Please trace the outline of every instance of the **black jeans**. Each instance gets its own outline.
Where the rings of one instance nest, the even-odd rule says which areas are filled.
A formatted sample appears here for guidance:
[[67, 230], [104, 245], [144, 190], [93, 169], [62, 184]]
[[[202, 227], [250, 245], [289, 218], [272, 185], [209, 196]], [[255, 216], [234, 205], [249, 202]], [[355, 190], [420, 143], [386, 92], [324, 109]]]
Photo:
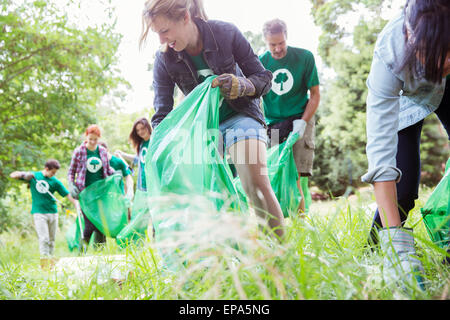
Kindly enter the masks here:
[[98, 230], [92, 222], [88, 219], [86, 215], [82, 212], [84, 220], [85, 226], [84, 230], [83, 231], [83, 239], [88, 243], [89, 243], [92, 235], [95, 231], [95, 237], [93, 241], [94, 246], [100, 245], [106, 243], [106, 236]]
[[[397, 167], [402, 171], [402, 179], [396, 184], [397, 190], [397, 198], [400, 217], [403, 226], [406, 221], [409, 211], [413, 209], [415, 205], [415, 201], [418, 197], [421, 168], [420, 157], [420, 140], [423, 123], [423, 120], [398, 132], [398, 142], [396, 159]], [[443, 99], [435, 113], [444, 127], [450, 140], [450, 85], [447, 81]], [[370, 240], [375, 244], [378, 242], [376, 229], [380, 229], [382, 226], [378, 208], [375, 213], [370, 231]]]

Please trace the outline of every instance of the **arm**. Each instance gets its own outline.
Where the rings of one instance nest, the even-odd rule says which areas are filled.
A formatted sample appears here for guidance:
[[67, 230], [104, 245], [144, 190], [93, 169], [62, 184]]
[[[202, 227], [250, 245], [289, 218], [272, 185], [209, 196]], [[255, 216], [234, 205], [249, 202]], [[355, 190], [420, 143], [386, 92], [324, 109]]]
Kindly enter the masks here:
[[244, 76], [240, 76], [232, 73], [223, 73], [213, 80], [212, 85], [213, 88], [219, 86], [222, 94], [226, 99], [232, 100], [246, 96], [250, 98], [258, 98], [267, 93], [271, 87], [272, 73], [264, 68], [259, 59], [254, 52], [249, 43], [239, 30], [233, 24], [226, 24], [221, 26], [227, 30], [223, 31], [232, 34], [231, 47], [233, 56], [235, 61], [241, 70]]
[[118, 151], [115, 151], [115, 155], [123, 160], [125, 160], [130, 161], [133, 165], [134, 160], [136, 157], [137, 156], [133, 154], [129, 154], [124, 152], [120, 150], [116, 150]]
[[375, 196], [383, 226], [400, 226], [400, 218], [397, 203], [396, 183], [401, 177], [401, 172], [396, 166], [396, 157], [398, 141], [399, 106], [399, 93], [402, 87], [402, 81], [393, 75], [375, 51], [370, 73], [367, 82], [368, 89], [366, 122], [367, 138], [366, 154], [368, 158], [369, 170], [361, 179], [365, 182], [373, 183]]
[[31, 172], [15, 171], [10, 174], [10, 178], [22, 180], [26, 181], [30, 181], [33, 177], [34, 179], [34, 174]]
[[78, 167], [80, 164], [78, 158], [79, 158], [79, 154], [80, 152], [78, 147], [77, 149], [75, 149], [72, 156], [70, 165], [68, 171], [68, 183], [69, 191], [72, 197], [77, 198], [78, 198], [78, 195], [80, 192], [79, 188], [75, 184]]
[[169, 112], [173, 109], [174, 101], [173, 97], [175, 84], [170, 77], [164, 65], [163, 60], [163, 52], [157, 52], [154, 65], [153, 72], [154, 103], [155, 114], [152, 116], [151, 123], [152, 127], [155, 129], [158, 124], [166, 117]]
[[310, 98], [307, 104], [304, 112], [302, 118], [304, 121], [308, 122], [316, 112], [318, 108], [320, 100], [320, 92], [319, 85], [315, 85], [317, 86], [314, 86], [309, 89], [310, 93]]
[[269, 92], [271, 88], [272, 74], [269, 70], [265, 69], [258, 57], [254, 52], [250, 44], [240, 31], [240, 30], [234, 27], [233, 48], [233, 54], [237, 63], [245, 76], [255, 86], [255, 91], [251, 98], [258, 98]]
[[134, 184], [132, 176], [130, 174], [126, 176], [125, 179], [124, 189], [125, 193], [130, 200], [132, 199], [134, 195], [133, 186]]
[[77, 200], [71, 196], [70, 192], [67, 196], [69, 200], [77, 210], [79, 206], [79, 204], [78, 200]]
[[67, 177], [69, 185], [74, 184], [75, 180], [78, 163], [77, 158], [77, 153], [78, 155], [77, 149], [75, 149], [72, 156], [70, 165], [68, 171], [68, 177]]

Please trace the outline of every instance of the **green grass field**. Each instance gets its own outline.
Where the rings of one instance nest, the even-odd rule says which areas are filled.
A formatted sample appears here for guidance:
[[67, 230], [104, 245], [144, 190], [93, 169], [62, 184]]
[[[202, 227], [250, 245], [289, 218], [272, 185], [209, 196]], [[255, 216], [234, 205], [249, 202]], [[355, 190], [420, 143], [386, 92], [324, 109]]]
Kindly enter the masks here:
[[[417, 249], [426, 272], [427, 292], [414, 291], [411, 296], [406, 296], [400, 288], [385, 284], [381, 276], [382, 255], [378, 250], [372, 251], [365, 247], [372, 216], [368, 205], [374, 201], [369, 189], [348, 197], [312, 203], [309, 214], [304, 218], [295, 217], [287, 219], [287, 231], [285, 240], [281, 243], [262, 233], [254, 218], [226, 216], [224, 220], [199, 223], [198, 229], [190, 230], [176, 242], [168, 241], [161, 246], [148, 239], [139, 246], [120, 249], [113, 239], [108, 239], [106, 248], [95, 252], [91, 247], [85, 257], [69, 252], [65, 238], [65, 232], [71, 223], [70, 219], [61, 217], [55, 255], [60, 259], [55, 270], [42, 272], [39, 263], [38, 243], [35, 233], [23, 233], [19, 229], [11, 230], [0, 235], [0, 299], [79, 299], [83, 300], [190, 299], [277, 299], [351, 300], [382, 299], [450, 299], [450, 268], [440, 264], [444, 253], [431, 242], [421, 219], [420, 208], [425, 202], [431, 191], [421, 189], [421, 196], [406, 225], [414, 228]], [[160, 253], [175, 247], [185, 247], [184, 266], [176, 272], [166, 268]], [[70, 258], [78, 258], [70, 261], [84, 261], [84, 265], [77, 266], [73, 263], [62, 264]], [[121, 257], [121, 262], [113, 261]]]

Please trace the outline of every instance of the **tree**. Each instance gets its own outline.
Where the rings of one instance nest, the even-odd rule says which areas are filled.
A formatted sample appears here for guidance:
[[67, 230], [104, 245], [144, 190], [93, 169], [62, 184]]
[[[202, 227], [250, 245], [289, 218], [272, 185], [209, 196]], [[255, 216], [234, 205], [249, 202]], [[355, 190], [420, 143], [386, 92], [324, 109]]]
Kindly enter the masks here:
[[[317, 122], [316, 133], [317, 137], [314, 176], [313, 181], [322, 189], [330, 192], [334, 195], [341, 195], [350, 186], [358, 187], [361, 183], [359, 177], [367, 170], [367, 160], [365, 154], [366, 135], [365, 130], [365, 101], [367, 94], [367, 89], [365, 84], [370, 68], [374, 45], [378, 34], [386, 22], [375, 13], [379, 10], [382, 1], [334, 0], [332, 1], [313, 1], [313, 14], [316, 22], [322, 29], [319, 44], [319, 53], [327, 67], [332, 68], [336, 74], [335, 78], [326, 83], [322, 95], [321, 103], [317, 113]], [[356, 5], [362, 5], [366, 9], [370, 9], [373, 15], [365, 16], [361, 13], [357, 25], [351, 30], [347, 30], [344, 26], [340, 26], [338, 20], [350, 12], [356, 12]]]
[[280, 84], [280, 91], [283, 91], [283, 83], [287, 81], [288, 79], [288, 75], [286, 73], [282, 72], [281, 72], [279, 73], [278, 73], [274, 81], [275, 83]]
[[251, 31], [247, 31], [242, 33], [247, 40], [251, 45], [252, 48], [255, 53], [255, 54], [260, 55], [266, 50], [266, 45], [263, 39], [263, 37], [262, 33], [254, 33]]
[[[7, 0], [0, 0], [0, 140], [2, 141], [0, 151], [0, 199], [10, 186], [8, 177], [10, 172], [18, 168], [30, 170], [40, 170], [48, 157], [57, 158], [62, 163], [69, 163], [72, 149], [80, 142], [76, 139], [88, 124], [95, 122], [97, 109], [96, 105], [102, 96], [108, 93], [123, 81], [114, 68], [117, 59], [115, 55], [120, 41], [120, 36], [114, 30], [114, 22], [103, 23], [95, 27], [79, 28], [70, 23], [67, 14], [52, 2], [44, 1], [24, 1], [20, 4], [13, 4]], [[80, 1], [72, 0], [72, 4]]]

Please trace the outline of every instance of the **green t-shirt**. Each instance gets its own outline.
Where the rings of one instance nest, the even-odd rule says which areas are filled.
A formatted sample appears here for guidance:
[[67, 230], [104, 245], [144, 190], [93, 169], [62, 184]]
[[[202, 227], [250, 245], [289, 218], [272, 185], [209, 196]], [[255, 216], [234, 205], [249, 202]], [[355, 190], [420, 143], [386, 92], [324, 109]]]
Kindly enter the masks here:
[[140, 169], [141, 167], [140, 173], [141, 185], [141, 189], [146, 190], [146, 184], [145, 165], [145, 158], [147, 154], [148, 150], [149, 142], [150, 144], [150, 139], [146, 141], [143, 141], [142, 145], [139, 152]]
[[87, 187], [93, 183], [99, 180], [103, 179], [103, 172], [102, 168], [103, 168], [101, 159], [100, 157], [99, 148], [98, 145], [95, 151], [88, 150], [87, 148], [87, 157], [86, 172], [85, 187]]
[[309, 50], [287, 46], [288, 47], [286, 56], [278, 60], [274, 59], [269, 51], [267, 51], [259, 57], [261, 62], [265, 68], [273, 73], [272, 86], [271, 90], [263, 97], [263, 105], [265, 118], [268, 125], [282, 121], [288, 117], [301, 114], [304, 112], [308, 98], [308, 89], [319, 84], [318, 75], [313, 54]]
[[110, 165], [116, 172], [120, 172], [121, 173], [123, 177], [125, 177], [131, 174], [131, 172], [126, 163], [121, 159], [113, 155], [112, 154], [110, 161]]
[[[201, 54], [194, 56], [190, 56], [193, 63], [197, 70], [198, 80], [201, 83], [207, 78], [212, 75], [214, 75], [213, 71], [209, 68]], [[238, 113], [229, 106], [225, 99], [224, 99], [219, 109], [219, 123], [220, 123], [230, 118]]]
[[67, 196], [69, 192], [59, 180], [55, 177], [45, 177], [42, 172], [33, 172], [35, 179], [32, 179], [29, 181], [32, 198], [32, 205], [31, 214], [39, 213], [44, 214], [50, 214], [57, 213], [57, 203], [48, 192], [52, 194], [57, 192], [63, 197]]
[[[131, 174], [131, 172], [126, 163], [121, 159], [113, 155], [112, 154], [110, 161], [109, 160], [110, 165], [115, 171], [115, 173], [119, 173], [123, 176], [121, 177], [125, 177]], [[123, 193], [124, 191], [124, 185], [122, 180], [120, 183], [120, 186]]]

